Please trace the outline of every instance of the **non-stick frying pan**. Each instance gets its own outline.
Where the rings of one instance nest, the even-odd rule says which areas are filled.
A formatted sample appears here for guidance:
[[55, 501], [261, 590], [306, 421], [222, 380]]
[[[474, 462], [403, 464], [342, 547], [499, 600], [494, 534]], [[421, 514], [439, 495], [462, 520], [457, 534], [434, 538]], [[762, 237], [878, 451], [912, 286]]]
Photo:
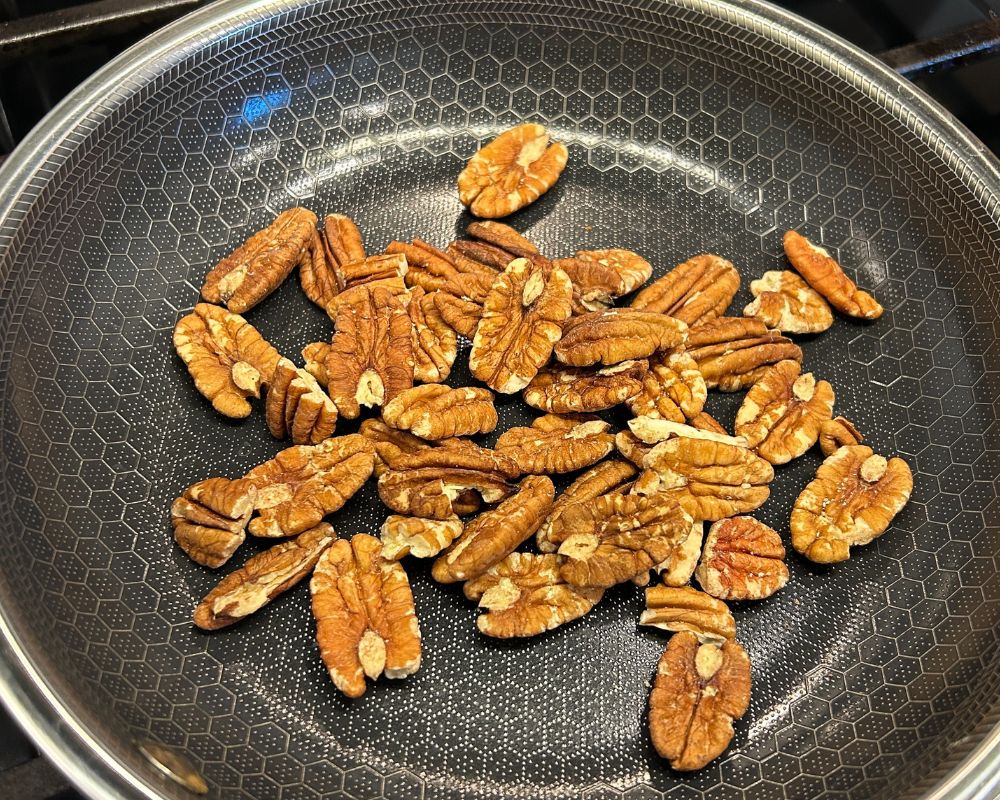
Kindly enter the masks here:
[[[159, 32], [86, 83], [33, 133], [0, 171], [0, 532], [0, 610], [2, 697], [50, 757], [93, 797], [185, 797], [188, 792], [165, 773], [199, 772], [214, 797], [488, 798], [986, 798], [1000, 785], [998, 528], [1000, 179], [994, 159], [940, 108], [871, 59], [793, 16], [756, 2], [600, 0], [269, 2], [221, 2]], [[712, 250], [737, 263], [745, 281], [784, 264], [779, 237], [793, 227], [824, 243], [888, 309], [876, 323], [839, 319], [830, 332], [804, 342], [805, 364], [837, 389], [837, 410], [853, 419], [879, 452], [906, 457], [916, 473], [913, 499], [881, 540], [828, 569], [790, 557], [791, 584], [770, 601], [736, 606], [739, 637], [753, 659], [753, 700], [727, 755], [696, 774], [673, 774], [655, 755], [644, 732], [648, 685], [665, 638], [636, 626], [642, 593], [619, 586], [586, 618], [535, 640], [499, 644], [476, 633], [473, 609], [456, 590], [433, 584], [425, 564], [408, 564], [425, 639], [424, 668], [410, 680], [376, 684], [359, 702], [337, 695], [318, 659], [305, 585], [229, 631], [207, 635], [192, 627], [189, 612], [218, 576], [189, 562], [171, 541], [166, 509], [184, 485], [211, 475], [235, 476], [281, 449], [257, 414], [240, 424], [225, 423], [197, 393], [170, 345], [172, 324], [194, 302], [206, 268], [288, 205], [352, 214], [375, 253], [393, 238], [421, 237], [443, 245], [467, 225], [453, 186], [463, 161], [498, 130], [524, 119], [543, 121], [570, 149], [570, 163], [556, 189], [509, 221], [556, 257], [586, 247], [625, 246], [648, 256], [660, 274], [689, 255]], [[330, 333], [330, 324], [291, 281], [248, 316], [286, 355]], [[791, 504], [821, 459], [813, 452], [780, 471], [760, 518], [785, 533]], [[331, 520], [341, 534], [377, 529], [384, 513], [371, 486]], [[501, 429], [532, 416], [515, 396], [501, 400]], [[730, 425], [739, 397], [715, 396], [708, 409]]]

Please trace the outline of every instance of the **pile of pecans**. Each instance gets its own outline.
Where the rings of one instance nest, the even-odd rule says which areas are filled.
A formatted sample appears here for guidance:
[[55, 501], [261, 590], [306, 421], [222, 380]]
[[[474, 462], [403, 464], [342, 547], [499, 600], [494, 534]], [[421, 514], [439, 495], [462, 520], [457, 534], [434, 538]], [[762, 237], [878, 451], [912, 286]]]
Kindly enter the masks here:
[[[237, 479], [212, 477], [186, 488], [170, 509], [176, 542], [200, 565], [221, 568], [249, 534], [282, 539], [224, 578], [194, 610], [195, 625], [211, 631], [239, 621], [309, 575], [320, 655], [336, 687], [352, 698], [365, 693], [366, 679], [406, 677], [421, 666], [421, 637], [402, 557], [434, 558], [431, 574], [440, 583], [462, 583], [465, 595], [480, 607], [479, 631], [500, 638], [535, 636], [586, 615], [616, 583], [649, 584], [640, 623], [674, 632], [657, 668], [648, 721], [654, 747], [676, 770], [698, 770], [725, 750], [750, 700], [750, 665], [725, 602], [766, 599], [790, 578], [780, 534], [749, 515], [768, 499], [775, 466], [799, 457], [818, 443], [827, 458], [795, 503], [790, 522], [792, 547], [818, 563], [837, 562], [883, 533], [911, 495], [912, 475], [904, 461], [875, 454], [849, 420], [835, 415], [832, 385], [801, 369], [802, 351], [786, 334], [819, 333], [834, 324], [832, 308], [851, 317], [875, 318], [883, 309], [854, 284], [829, 253], [790, 230], [783, 241], [793, 271], [770, 271], [750, 284], [754, 299], [739, 316], [725, 316], [741, 282], [737, 269], [720, 255], [698, 254], [647, 286], [653, 267], [637, 253], [611, 248], [551, 259], [512, 227], [491, 220], [472, 223], [468, 237], [442, 250], [424, 241], [392, 242], [383, 254], [367, 255], [358, 227], [347, 217], [291, 208], [225, 258], [205, 277], [201, 302], [177, 323], [173, 342], [199, 390], [223, 416], [245, 418], [263, 389], [265, 422], [272, 435], [293, 445]], [[504, 133], [474, 156], [459, 178], [460, 199], [481, 217], [502, 217], [540, 197], [559, 177], [568, 155], [538, 124], [524, 124]], [[301, 367], [277, 352], [241, 315], [274, 291], [297, 266], [302, 289], [334, 321], [332, 339], [304, 346]], [[391, 511], [379, 534], [339, 539], [324, 517], [342, 508], [373, 474], [382, 500]], [[543, 412], [530, 426], [508, 429], [487, 449], [468, 438], [496, 430], [495, 393], [521, 393], [526, 404]], [[731, 433], [703, 411], [708, 390], [747, 390]], [[445, 386], [458, 351], [457, 336], [468, 338], [470, 372], [488, 388]], [[625, 404], [635, 416], [618, 432], [594, 413]], [[381, 410], [349, 435], [333, 436], [338, 420], [359, 418], [365, 408]], [[557, 498], [550, 474], [580, 473]], [[534, 536], [537, 553], [518, 550]]]

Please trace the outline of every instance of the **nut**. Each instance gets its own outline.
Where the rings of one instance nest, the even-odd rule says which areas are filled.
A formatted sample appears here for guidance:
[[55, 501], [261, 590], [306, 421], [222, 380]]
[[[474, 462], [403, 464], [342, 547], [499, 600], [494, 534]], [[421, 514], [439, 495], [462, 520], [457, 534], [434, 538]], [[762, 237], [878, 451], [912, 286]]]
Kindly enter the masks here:
[[372, 292], [377, 289], [386, 291], [398, 299], [400, 303], [405, 303], [410, 293], [402, 277], [397, 276], [370, 281], [344, 290], [331, 301], [325, 309], [329, 318], [335, 322], [339, 310], [344, 306], [356, 305], [361, 302]]
[[517, 492], [493, 509], [482, 513], [467, 524], [461, 536], [441, 555], [436, 559], [432, 568], [432, 576], [438, 582], [449, 583], [477, 578], [504, 559], [537, 530], [551, 509], [554, 497], [554, 488], [551, 480], [544, 476], [529, 476], [522, 481]]
[[249, 523], [250, 534], [262, 537], [279, 537], [293, 535], [317, 525], [326, 515], [338, 510], [357, 492], [372, 473], [375, 456], [374, 447], [364, 436], [354, 434], [328, 439], [316, 446], [293, 446], [279, 452], [274, 458], [255, 467], [245, 476], [256, 488], [255, 508], [261, 514]]
[[642, 390], [628, 401], [629, 408], [636, 416], [650, 416], [681, 422], [700, 413], [707, 399], [707, 388], [697, 364], [684, 350], [674, 350], [663, 353], [652, 360], [649, 369], [643, 377]]
[[603, 595], [603, 589], [574, 587], [564, 582], [559, 573], [563, 558], [555, 554], [538, 555], [526, 553], [513, 552], [482, 575], [466, 583], [463, 590], [467, 598], [478, 602], [484, 613], [477, 618], [477, 626], [482, 633], [498, 638], [528, 637], [540, 634], [583, 616], [590, 611]]
[[645, 589], [646, 609], [642, 612], [639, 624], [674, 632], [688, 631], [696, 635], [701, 643], [713, 642], [721, 643], [736, 636], [735, 620], [724, 602], [690, 586], [674, 587], [659, 585]]
[[271, 294], [304, 258], [323, 260], [323, 255], [316, 228], [317, 218], [311, 211], [303, 208], [292, 208], [280, 213], [267, 228], [254, 234], [228, 256], [221, 260], [207, 275], [201, 290], [202, 297], [208, 302], [226, 306], [230, 312], [237, 314], [245, 313]]
[[839, 447], [860, 444], [864, 441], [864, 437], [851, 422], [841, 415], [830, 420], [824, 421], [821, 426], [818, 439], [823, 456], [831, 456]]
[[631, 431], [625, 430], [618, 432], [615, 436], [615, 445], [619, 453], [620, 453], [633, 464], [638, 467], [643, 468], [645, 458], [652, 449], [652, 445], [647, 445], [636, 437]]
[[390, 679], [400, 679], [418, 671], [421, 660], [421, 637], [408, 578], [401, 564], [385, 558], [380, 540], [366, 534], [357, 534], [349, 540], [339, 539], [325, 552], [317, 565], [310, 584], [313, 614], [317, 624], [317, 640], [323, 661], [335, 686], [348, 697], [361, 697], [366, 689], [366, 677], [374, 681], [383, 674]]
[[549, 136], [544, 127], [534, 123], [526, 123], [503, 132], [474, 155], [458, 177], [459, 200], [476, 216], [495, 219], [506, 216], [533, 202], [554, 185], [566, 164], [569, 155], [565, 145], [558, 143], [549, 144]]
[[699, 430], [716, 433], [727, 436], [728, 432], [717, 420], [706, 412], [703, 411], [692, 416], [689, 420], [690, 426]]
[[427, 295], [433, 298], [435, 306], [446, 324], [450, 326], [455, 332], [471, 341], [474, 337], [482, 315], [483, 309], [482, 304], [441, 291]]
[[595, 418], [577, 418], [546, 415], [535, 420], [530, 428], [518, 427], [509, 429], [500, 436], [496, 443], [496, 450], [510, 458], [522, 472], [537, 474], [547, 474], [571, 472], [593, 464], [605, 457], [614, 448], [614, 436], [608, 432], [610, 427], [608, 423]]
[[634, 309], [670, 315], [692, 327], [704, 324], [725, 313], [740, 285], [740, 275], [731, 262], [714, 254], [702, 254], [694, 257], [680, 264], [664, 276], [640, 291], [630, 305]]
[[474, 336], [468, 364], [474, 376], [498, 392], [508, 394], [522, 390], [548, 360], [554, 345], [562, 334], [562, 323], [569, 316], [572, 290], [568, 277], [559, 269], [547, 270], [525, 259], [515, 259], [497, 279], [485, 300], [481, 319]]
[[328, 381], [328, 390], [341, 416], [350, 420], [359, 416], [361, 406], [370, 407], [384, 405], [402, 391], [411, 387], [413, 382], [412, 324], [402, 304], [387, 290], [364, 285], [355, 290], [360, 292], [352, 302], [341, 304], [336, 317], [335, 330], [325, 364]]
[[832, 313], [826, 301], [797, 275], [789, 271], [768, 271], [759, 279], [751, 282], [750, 289], [755, 299], [743, 309], [744, 316], [757, 318], [771, 328], [787, 333], [811, 334], [827, 330], [833, 323]]
[[746, 395], [735, 419], [735, 432], [746, 439], [748, 446], [756, 450], [758, 454], [773, 464], [783, 464], [802, 455], [816, 443], [823, 422], [831, 419], [834, 401], [834, 391], [827, 381], [816, 381], [812, 373], [800, 374], [800, 365], [798, 361], [785, 360], [767, 368]]
[[605, 410], [628, 400], [640, 391], [648, 363], [644, 360], [632, 360], [598, 370], [570, 368], [557, 369], [549, 368], [541, 370], [524, 389], [523, 398], [528, 405], [541, 410], [559, 414]]
[[596, 364], [615, 364], [628, 360], [646, 358], [659, 351], [671, 349], [683, 344], [687, 333], [687, 325], [666, 315], [626, 309], [613, 309], [608, 311], [587, 313], [573, 318], [563, 326], [562, 337], [554, 347], [557, 360], [572, 366], [588, 366]]
[[803, 351], [789, 339], [778, 332], [767, 329], [763, 322], [753, 318], [720, 317], [689, 331], [686, 349], [698, 365], [708, 388], [718, 388], [723, 391], [737, 391], [755, 383], [767, 366], [786, 359], [801, 361]]
[[850, 316], [871, 319], [879, 318], [885, 309], [871, 295], [860, 289], [844, 272], [839, 263], [830, 256], [828, 252], [794, 231], [787, 231], [784, 236], [783, 242], [786, 255], [793, 266], [811, 286], [836, 309]]
[[259, 397], [261, 384], [269, 382], [280, 357], [277, 351], [242, 317], [210, 304], [198, 303], [192, 312], [178, 321], [174, 329], [173, 344], [192, 377], [199, 392], [211, 402], [216, 411], [228, 417], [241, 418], [248, 416], [251, 410], [247, 397]]
[[462, 533], [464, 525], [457, 517], [444, 520], [437, 520], [406, 516], [390, 515], [384, 522], [380, 532], [384, 558], [393, 561], [399, 560], [407, 555], [411, 555], [417, 558], [429, 558], [437, 555]]
[[425, 449], [442, 446], [461, 446], [476, 447], [472, 442], [460, 439], [444, 439], [437, 441], [429, 441], [405, 431], [392, 428], [380, 419], [367, 419], [361, 423], [359, 433], [372, 442], [376, 452], [374, 472], [378, 477], [388, 469], [392, 468], [398, 458], [403, 455], [416, 453]]
[[439, 384], [427, 384], [409, 389], [396, 396], [383, 410], [383, 420], [394, 428], [408, 430], [424, 439], [437, 440], [450, 437], [471, 435], [490, 432], [495, 429], [499, 418], [493, 404], [493, 395], [489, 390], [470, 387], [455, 389]]
[[449, 377], [457, 352], [457, 342], [455, 333], [442, 317], [432, 296], [425, 293], [422, 288], [416, 287], [411, 290], [407, 310], [412, 323], [412, 346], [414, 361], [414, 380], [430, 383], [443, 382]]
[[632, 251], [610, 249], [612, 250], [577, 251], [575, 258], [556, 259], [552, 264], [564, 270], [573, 284], [573, 314], [579, 314], [603, 310], [612, 305], [615, 299], [629, 293], [646, 281], [652, 273], [652, 268], [648, 261]]
[[225, 564], [245, 539], [245, 529], [254, 508], [256, 490], [249, 481], [212, 478], [192, 484], [171, 505], [171, 521], [176, 542], [192, 560], [202, 565], [217, 568]]
[[328, 377], [326, 371], [326, 361], [328, 357], [331, 345], [327, 342], [314, 342], [305, 346], [301, 352], [304, 362], [304, 367], [305, 371], [312, 375], [321, 386], [325, 387], [328, 382]]
[[336, 406], [312, 375], [305, 370], [297, 368], [290, 360], [282, 358], [278, 363], [267, 391], [265, 412], [268, 429], [275, 438], [282, 439], [290, 437], [294, 444], [318, 444], [333, 434], [337, 420]]
[[693, 426], [649, 416], [635, 417], [628, 422], [629, 427], [639, 440], [647, 444], [653, 445], [674, 437], [685, 437], [694, 439], [725, 443], [744, 448], [748, 446], [746, 439], [741, 437], [732, 437], [725, 433], [719, 433], [713, 429], [701, 429]]
[[913, 486], [912, 474], [906, 462], [896, 457], [888, 459], [874, 454], [871, 448], [863, 445], [841, 447], [825, 459], [818, 469], [815, 477], [805, 488], [795, 502], [791, 516], [792, 546], [801, 554], [817, 563], [832, 563], [846, 560], [850, 554], [850, 547], [867, 544], [882, 534], [909, 499]]
[[790, 577], [784, 560], [785, 552], [780, 536], [773, 529], [751, 517], [740, 516], [716, 522], [710, 527], [701, 561], [695, 574], [705, 592], [723, 600], [757, 600], [769, 597], [785, 585]]
[[303, 291], [312, 302], [326, 310], [346, 286], [341, 267], [363, 261], [366, 257], [360, 232], [355, 224], [349, 217], [339, 214], [331, 214], [326, 217], [323, 223], [322, 247], [314, 249], [313, 257], [302, 260], [299, 270], [299, 278]]
[[337, 539], [333, 529], [328, 523], [322, 523], [305, 531], [293, 539], [279, 543], [253, 556], [242, 566], [222, 579], [204, 598], [194, 611], [193, 620], [196, 626], [204, 630], [216, 630], [235, 623], [255, 612], [288, 589], [294, 586], [311, 572], [322, 554]]
[[[510, 226], [496, 221], [485, 220], [471, 223], [466, 228], [467, 233], [479, 242], [457, 241], [453, 243], [454, 249], [466, 255], [496, 271], [502, 271], [510, 261], [518, 257], [522, 257], [537, 261], [541, 256], [538, 248], [533, 243]], [[479, 258], [475, 255], [481, 252], [487, 255], [486, 259]], [[497, 257], [501, 253], [504, 260], [491, 260]], [[490, 250], [478, 250], [485, 244]]]
[[664, 584], [673, 587], [684, 586], [688, 584], [695, 572], [702, 549], [702, 544], [704, 537], [704, 526], [701, 520], [691, 522], [688, 533], [678, 540], [670, 556], [662, 562], [654, 566], [654, 571], [660, 574]]
[[391, 242], [387, 248], [387, 253], [405, 256], [408, 264], [406, 275], [406, 284], [410, 287], [420, 287], [427, 292], [444, 291], [460, 297], [467, 297], [477, 302], [483, 302], [497, 276], [493, 271], [483, 272], [472, 269], [463, 272], [454, 259], [447, 253], [420, 239], [415, 239], [411, 244], [397, 241]]
[[682, 632], [673, 636], [659, 662], [650, 700], [649, 728], [653, 745], [659, 755], [668, 760], [672, 768], [679, 771], [699, 770], [724, 752], [734, 735], [732, 722], [744, 715], [749, 706], [751, 678], [749, 657], [740, 645], [730, 638], [720, 646], [713, 644], [700, 644], [694, 633]]

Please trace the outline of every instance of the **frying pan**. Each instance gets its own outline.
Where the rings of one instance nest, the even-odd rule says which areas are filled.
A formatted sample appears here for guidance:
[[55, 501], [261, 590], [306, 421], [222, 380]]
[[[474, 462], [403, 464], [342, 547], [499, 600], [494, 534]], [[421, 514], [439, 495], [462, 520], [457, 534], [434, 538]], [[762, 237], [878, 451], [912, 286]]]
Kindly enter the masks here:
[[[1000, 786], [998, 503], [1000, 428], [997, 424], [1000, 179], [995, 161], [944, 111], [875, 61], [801, 19], [756, 2], [567, 0], [427, 3], [408, 0], [305, 2], [217, 3], [159, 32], [89, 80], [32, 133], [0, 172], [0, 460], [2, 699], [56, 764], [91, 797], [184, 798], [200, 774], [213, 797], [306, 798], [987, 798]], [[665, 638], [635, 627], [642, 600], [634, 587], [618, 587], [586, 618], [534, 640], [507, 643], [484, 640], [461, 593], [432, 584], [426, 564], [408, 564], [425, 641], [424, 667], [407, 681], [379, 683], [357, 702], [339, 697], [318, 660], [304, 585], [238, 626], [210, 637], [192, 628], [189, 612], [219, 577], [189, 562], [171, 542], [166, 509], [182, 487], [207, 476], [238, 475], [283, 447], [267, 435], [259, 413], [239, 424], [222, 421], [197, 393], [170, 346], [172, 324], [193, 303], [207, 267], [290, 204], [354, 215], [374, 253], [391, 239], [418, 236], [443, 245], [467, 225], [453, 188], [459, 167], [486, 138], [525, 118], [542, 121], [570, 148], [570, 164], [555, 190], [509, 220], [554, 257], [589, 247], [624, 246], [648, 256], [659, 274], [695, 252], [716, 251], [738, 264], [744, 282], [783, 265], [780, 234], [794, 227], [826, 244], [888, 309], [874, 324], [839, 319], [831, 331], [803, 342], [806, 366], [837, 389], [837, 410], [855, 421], [879, 453], [901, 455], [915, 468], [914, 498], [884, 537], [836, 567], [822, 568], [790, 555], [791, 585], [766, 602], [735, 606], [739, 636], [753, 660], [753, 701], [727, 754], [695, 775], [674, 774], [654, 755], [644, 731], [648, 685]], [[248, 315], [268, 339], [290, 356], [331, 329], [292, 281]], [[786, 533], [790, 506], [821, 460], [812, 452], [779, 472], [760, 519]], [[342, 535], [377, 529], [384, 514], [371, 485], [331, 521]], [[532, 417], [515, 396], [500, 399], [501, 430]], [[708, 409], [730, 426], [739, 397], [714, 395]]]

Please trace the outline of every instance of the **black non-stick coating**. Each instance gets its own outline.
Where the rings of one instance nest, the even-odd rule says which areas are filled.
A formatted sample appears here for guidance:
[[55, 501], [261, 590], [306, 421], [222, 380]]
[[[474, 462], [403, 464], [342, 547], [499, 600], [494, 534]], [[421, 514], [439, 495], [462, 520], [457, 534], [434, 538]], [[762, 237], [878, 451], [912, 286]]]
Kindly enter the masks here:
[[[125, 763], [142, 770], [130, 740], [151, 737], [189, 756], [218, 797], [303, 798], [795, 798], [902, 797], [948, 758], [966, 752], [998, 695], [997, 392], [996, 225], [917, 133], [908, 133], [867, 91], [719, 15], [655, 3], [466, 4], [448, 9], [386, 2], [276, 13], [263, 26], [214, 34], [118, 107], [44, 186], [19, 224], [3, 230], [2, 449], [0, 590], [6, 617], [73, 713]], [[588, 617], [539, 638], [506, 643], [480, 637], [460, 589], [435, 585], [424, 562], [407, 561], [424, 639], [423, 667], [405, 682], [381, 681], [355, 702], [338, 695], [319, 661], [304, 584], [237, 627], [207, 636], [189, 624], [192, 607], [220, 576], [189, 561], [172, 543], [166, 509], [185, 485], [212, 475], [238, 476], [283, 447], [267, 434], [259, 406], [243, 423], [224, 420], [199, 396], [171, 345], [172, 326], [194, 303], [207, 268], [288, 205], [352, 215], [374, 253], [394, 238], [446, 244], [468, 224], [453, 183], [466, 158], [500, 129], [523, 120], [543, 121], [570, 149], [569, 165], [554, 190], [508, 221], [556, 258], [584, 248], [624, 247], [645, 255], [659, 275], [692, 254], [710, 250], [734, 261], [744, 281], [731, 313], [749, 301], [748, 282], [766, 270], [784, 268], [781, 233], [792, 226], [826, 245], [887, 308], [872, 324], [838, 317], [832, 331], [802, 340], [805, 367], [836, 387], [836, 411], [853, 419], [877, 452], [905, 457], [916, 475], [912, 499], [883, 538], [834, 567], [818, 567], [790, 553], [791, 583], [771, 600], [734, 605], [739, 637], [753, 663], [753, 696], [728, 753], [695, 775], [673, 774], [649, 746], [644, 720], [650, 679], [667, 637], [636, 626], [643, 594], [633, 586], [616, 587]], [[283, 353], [296, 359], [303, 344], [330, 336], [331, 325], [292, 279], [246, 317]], [[790, 507], [822, 458], [816, 450], [777, 472], [770, 500], [756, 515], [786, 536]], [[332, 522], [341, 535], [377, 530], [385, 514], [371, 482]], [[529, 422], [534, 414], [516, 396], [498, 398], [502, 429]], [[707, 409], [730, 427], [741, 396], [712, 393]], [[464, 349], [450, 384], [469, 383]], [[225, 572], [262, 547], [248, 541]]]

